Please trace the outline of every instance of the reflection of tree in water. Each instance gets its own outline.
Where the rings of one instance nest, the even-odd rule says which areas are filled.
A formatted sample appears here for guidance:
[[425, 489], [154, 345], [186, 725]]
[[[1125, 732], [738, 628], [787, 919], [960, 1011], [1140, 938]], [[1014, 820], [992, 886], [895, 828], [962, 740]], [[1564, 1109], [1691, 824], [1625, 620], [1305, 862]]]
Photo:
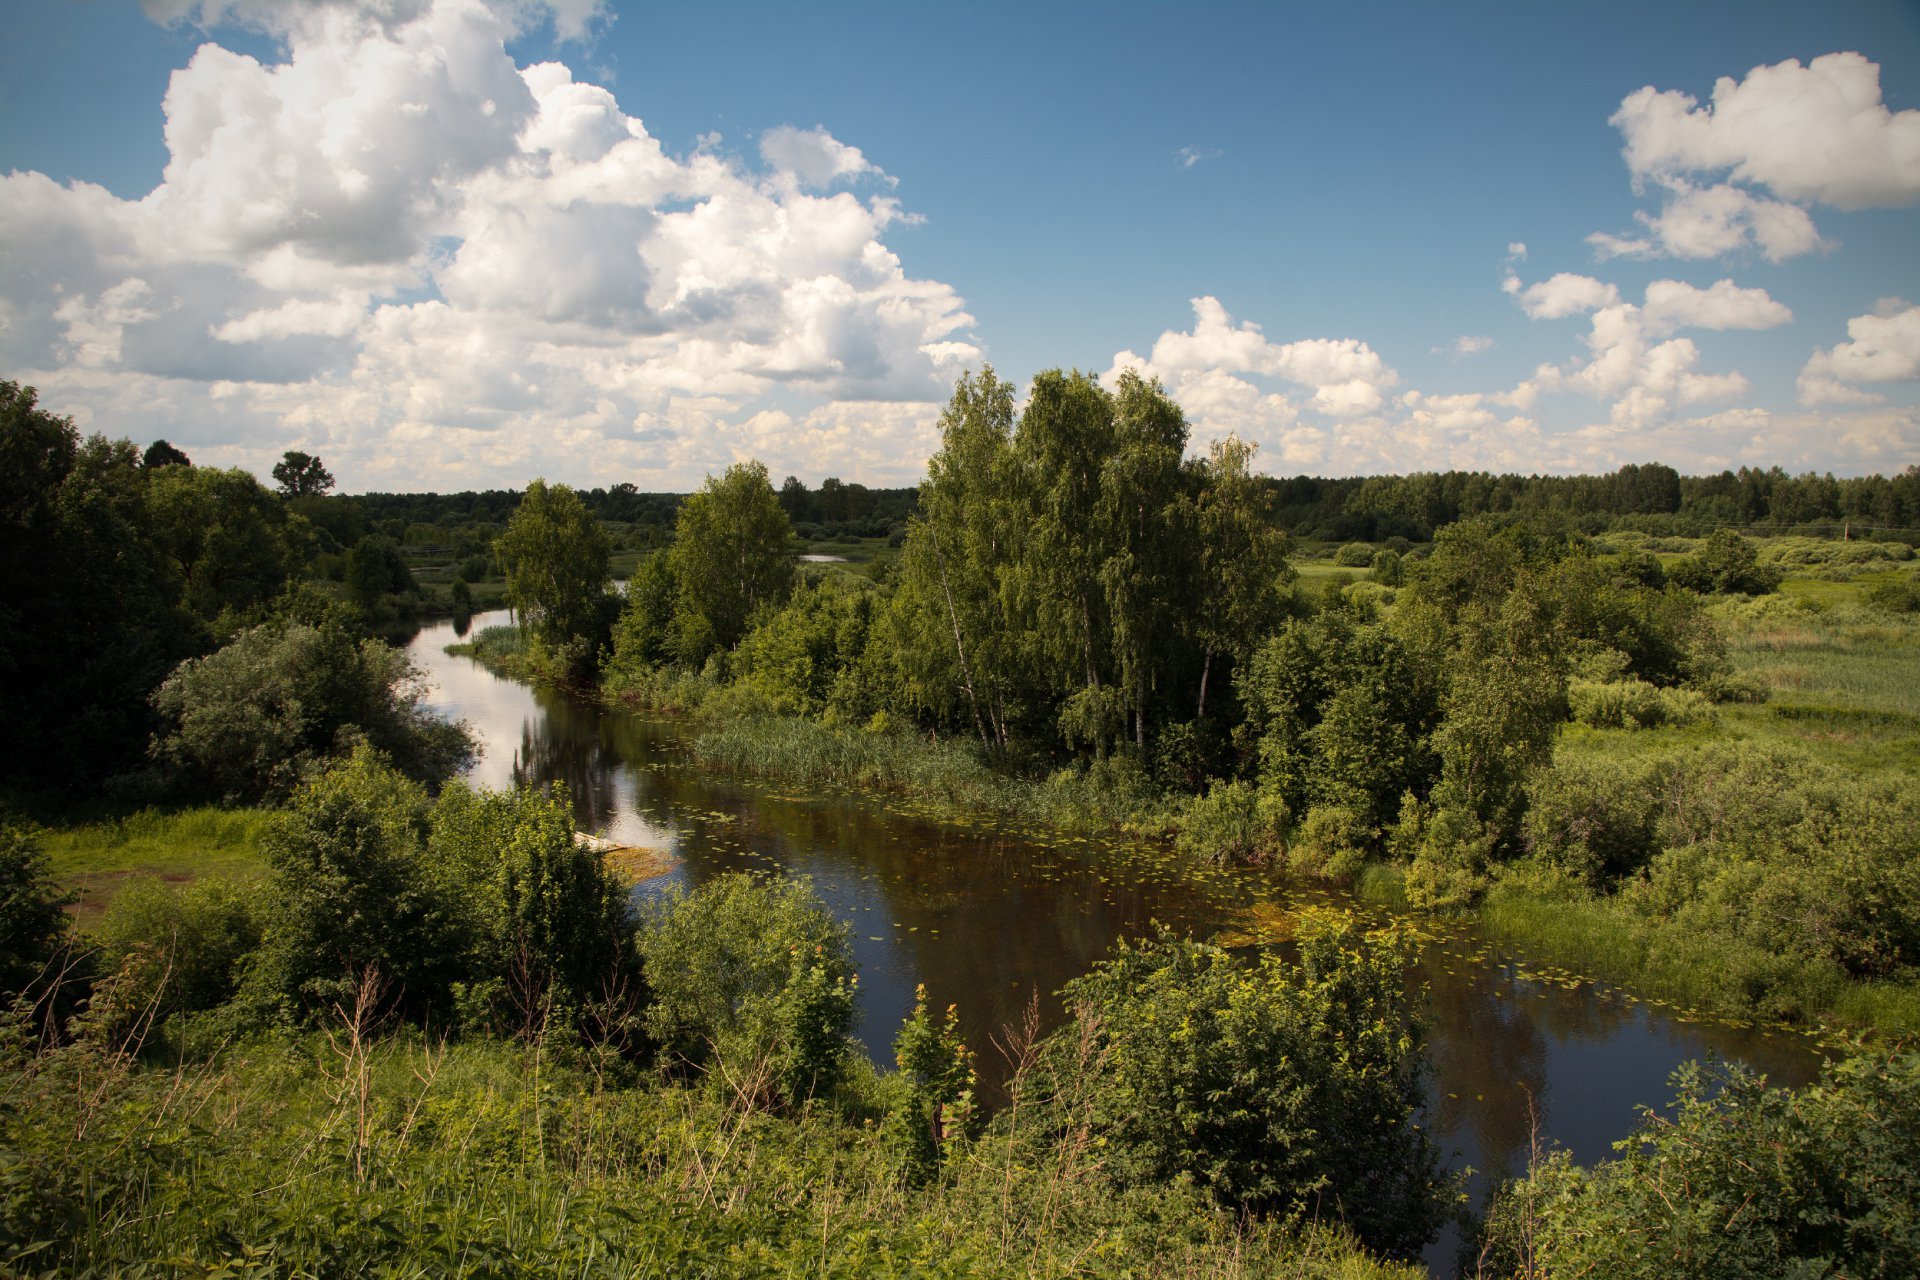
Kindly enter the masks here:
[[1430, 952], [1424, 965], [1429, 979], [1433, 1052], [1439, 1078], [1445, 1082], [1435, 1099], [1441, 1129], [1472, 1141], [1480, 1150], [1466, 1153], [1470, 1162], [1498, 1173], [1517, 1172], [1526, 1166], [1531, 1136], [1529, 1100], [1543, 1109], [1547, 1085], [1547, 1043], [1532, 1009], [1514, 997], [1511, 984], [1496, 982], [1493, 969], [1461, 972], [1473, 963], [1462, 958], [1454, 975], [1440, 971], [1441, 953]]
[[586, 830], [602, 830], [619, 810], [618, 772], [624, 767], [619, 757], [603, 748], [599, 731], [600, 713], [550, 689], [536, 688], [533, 693], [541, 714], [523, 722], [522, 738], [512, 770], [515, 786], [542, 786], [561, 781], [569, 790], [577, 827]]

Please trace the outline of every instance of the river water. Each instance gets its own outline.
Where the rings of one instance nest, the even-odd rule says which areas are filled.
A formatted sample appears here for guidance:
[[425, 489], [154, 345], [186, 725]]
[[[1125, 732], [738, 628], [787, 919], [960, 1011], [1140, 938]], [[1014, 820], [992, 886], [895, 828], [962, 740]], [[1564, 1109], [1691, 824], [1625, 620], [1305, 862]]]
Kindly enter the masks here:
[[[932, 820], [901, 799], [810, 793], [705, 774], [691, 764], [678, 723], [623, 713], [499, 677], [444, 648], [460, 639], [450, 622], [425, 627], [407, 648], [431, 683], [430, 705], [473, 728], [484, 750], [467, 775], [475, 786], [565, 782], [582, 828], [621, 843], [670, 850], [676, 868], [640, 893], [671, 883], [691, 888], [725, 872], [752, 868], [805, 875], [828, 906], [851, 924], [861, 980], [856, 1034], [876, 1060], [890, 1064], [891, 1041], [922, 982], [937, 1008], [954, 1002], [989, 1083], [1003, 1074], [993, 1038], [1037, 1001], [1044, 1020], [1059, 1019], [1058, 988], [1106, 954], [1117, 938], [1140, 935], [1155, 921], [1201, 933], [1244, 925], [1249, 908], [1264, 901], [1270, 914], [1317, 901], [1353, 905], [1325, 891], [1286, 891], [1255, 872], [1195, 874], [1176, 866], [1162, 849]], [[1463, 930], [1427, 943], [1416, 980], [1427, 986], [1434, 1074], [1431, 1119], [1454, 1166], [1477, 1170], [1473, 1183], [1525, 1169], [1532, 1144], [1565, 1146], [1581, 1162], [1602, 1158], [1634, 1127], [1640, 1106], [1666, 1102], [1669, 1075], [1681, 1062], [1710, 1055], [1746, 1061], [1780, 1084], [1803, 1084], [1817, 1073], [1820, 1053], [1799, 1035], [1716, 1025], [1637, 1000], [1622, 991], [1532, 966]], [[1443, 1241], [1428, 1252], [1431, 1264], [1448, 1267], [1453, 1246]], [[473, 631], [508, 620], [503, 611], [473, 617]]]

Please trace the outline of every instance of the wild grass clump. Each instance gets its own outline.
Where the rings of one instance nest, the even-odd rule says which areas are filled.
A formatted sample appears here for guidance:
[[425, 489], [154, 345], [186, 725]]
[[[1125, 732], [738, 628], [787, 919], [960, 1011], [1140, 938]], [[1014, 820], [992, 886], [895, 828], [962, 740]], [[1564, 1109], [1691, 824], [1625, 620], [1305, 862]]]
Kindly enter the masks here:
[[1245, 1221], [1184, 1184], [1120, 1186], [1104, 1175], [1100, 1148], [1084, 1125], [987, 1132], [926, 1187], [909, 1186], [860, 1092], [874, 1081], [792, 1116], [738, 1107], [715, 1094], [563, 1060], [547, 1045], [381, 1033], [377, 1008], [351, 1003], [319, 1030], [296, 1038], [248, 1041], [211, 1060], [153, 1067], [133, 1056], [136, 1043], [82, 1036], [64, 1047], [26, 1052], [17, 1022], [7, 1023], [0, 1106], [0, 1267], [12, 1275], [241, 1271], [265, 1274], [764, 1276], [816, 1275], [1302, 1277], [1324, 1280], [1412, 1280], [1420, 1271], [1375, 1260], [1339, 1231]]

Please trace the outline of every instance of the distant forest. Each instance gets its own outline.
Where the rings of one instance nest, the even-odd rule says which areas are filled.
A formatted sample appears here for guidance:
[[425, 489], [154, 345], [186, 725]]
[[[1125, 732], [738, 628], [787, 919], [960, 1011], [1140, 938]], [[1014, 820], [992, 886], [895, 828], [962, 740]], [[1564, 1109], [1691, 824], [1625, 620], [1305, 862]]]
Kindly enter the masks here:
[[[1443, 525], [1483, 513], [1565, 512], [1588, 532], [1625, 527], [1656, 535], [1699, 536], [1718, 528], [1840, 536], [1850, 532], [1911, 541], [1920, 536], [1920, 465], [1893, 475], [1849, 478], [1744, 467], [1707, 476], [1685, 476], [1665, 464], [1648, 462], [1596, 476], [1545, 476], [1466, 471], [1352, 478], [1262, 477], [1269, 522], [1299, 538], [1314, 541], [1380, 541], [1397, 536], [1424, 543]], [[521, 491], [489, 490], [452, 493], [366, 493], [346, 503], [332, 498], [321, 521], [343, 525], [330, 531], [344, 546], [371, 532], [418, 543], [428, 534], [414, 527], [504, 523], [520, 503]], [[828, 476], [816, 489], [789, 475], [779, 490], [780, 502], [803, 540], [901, 534], [917, 506], [918, 488], [874, 488]], [[668, 541], [683, 494], [643, 492], [630, 483], [578, 491], [591, 512], [602, 521], [631, 525], [637, 545], [658, 546]]]

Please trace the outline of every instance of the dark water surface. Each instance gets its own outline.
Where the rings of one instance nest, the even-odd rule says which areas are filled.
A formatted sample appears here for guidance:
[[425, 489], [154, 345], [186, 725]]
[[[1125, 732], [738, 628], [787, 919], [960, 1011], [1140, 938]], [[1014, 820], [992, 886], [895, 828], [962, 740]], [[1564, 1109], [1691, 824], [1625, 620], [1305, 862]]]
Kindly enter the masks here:
[[[627, 844], [669, 849], [679, 864], [663, 882], [693, 887], [729, 870], [756, 869], [805, 874], [830, 908], [851, 923], [860, 976], [858, 1036], [876, 1060], [890, 1064], [891, 1041], [922, 982], [937, 1007], [954, 1002], [989, 1083], [1004, 1073], [991, 1039], [1037, 1000], [1049, 1023], [1060, 1017], [1055, 991], [1107, 953], [1116, 938], [1141, 934], [1153, 920], [1202, 934], [1237, 923], [1255, 902], [1355, 904], [1324, 891], [1290, 893], [1255, 873], [1214, 873], [1197, 880], [1160, 849], [938, 821], [913, 814], [910, 799], [800, 793], [792, 786], [750, 784], [702, 773], [690, 763], [676, 722], [621, 713], [497, 677], [472, 660], [443, 652], [458, 636], [443, 621], [421, 631], [408, 650], [433, 683], [432, 705], [474, 729], [485, 751], [467, 776], [476, 785], [565, 782], [582, 828]], [[1668, 1075], [1683, 1061], [1710, 1055], [1745, 1060], [1779, 1084], [1805, 1084], [1819, 1069], [1819, 1052], [1802, 1037], [1695, 1022], [1596, 984], [1545, 973], [1461, 930], [1427, 944], [1420, 965], [1431, 1008], [1434, 1121], [1454, 1165], [1496, 1175], [1524, 1170], [1535, 1135], [1587, 1162], [1606, 1156], [1637, 1120], [1637, 1107], [1668, 1100]], [[508, 620], [497, 612], [473, 618], [473, 630]], [[1450, 1244], [1429, 1251], [1430, 1263], [1451, 1264]]]

